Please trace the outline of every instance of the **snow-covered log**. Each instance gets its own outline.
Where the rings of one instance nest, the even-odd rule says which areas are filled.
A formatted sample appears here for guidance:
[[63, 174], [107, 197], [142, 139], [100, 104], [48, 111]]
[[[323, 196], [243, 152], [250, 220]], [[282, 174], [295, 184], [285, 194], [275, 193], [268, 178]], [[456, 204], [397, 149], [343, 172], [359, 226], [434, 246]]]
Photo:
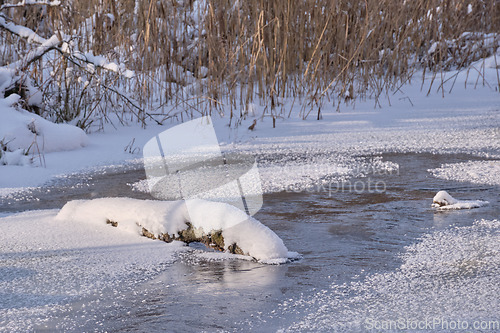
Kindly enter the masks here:
[[296, 254], [289, 253], [282, 240], [269, 228], [237, 208], [227, 204], [197, 199], [182, 201], [165, 201], [143, 200], [127, 198], [101, 198], [92, 200], [77, 200], [68, 202], [57, 215], [57, 219], [75, 223], [93, 223], [102, 224], [107, 223], [120, 229], [148, 237], [167, 241], [180, 240], [187, 242], [200, 241], [216, 249], [250, 256], [261, 262], [274, 264], [283, 263]]

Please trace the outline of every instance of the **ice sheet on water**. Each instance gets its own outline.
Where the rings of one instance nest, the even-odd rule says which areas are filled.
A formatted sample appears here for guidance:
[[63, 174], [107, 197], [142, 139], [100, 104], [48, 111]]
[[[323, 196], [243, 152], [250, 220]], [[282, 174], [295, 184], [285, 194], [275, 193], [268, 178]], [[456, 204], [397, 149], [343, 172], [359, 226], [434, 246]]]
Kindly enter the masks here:
[[427, 170], [433, 175], [438, 178], [457, 181], [500, 186], [500, 160], [489, 160], [485, 161], [473, 161], [458, 163], [443, 164], [440, 168], [432, 169]]
[[[297, 253], [289, 252], [276, 234], [259, 222], [229, 205], [194, 199], [187, 220], [184, 205], [179, 202], [146, 201], [123, 198], [107, 198], [92, 200], [72, 201], [61, 210], [32, 211], [0, 218], [0, 321], [0, 331], [30, 331], [40, 329], [50, 330], [55, 328], [46, 323], [56, 319], [58, 330], [75, 330], [73, 313], [77, 312], [87, 316], [89, 320], [94, 320], [94, 312], [105, 303], [110, 307], [127, 300], [137, 284], [149, 280], [173, 263], [178, 255], [189, 248], [179, 242], [167, 243], [139, 236], [136, 221], [152, 231], [172, 231], [188, 220], [196, 227], [203, 227], [207, 230], [221, 229], [229, 244], [236, 242], [245, 251], [262, 262], [274, 264], [298, 257]], [[104, 222], [106, 218], [118, 221], [118, 227], [114, 228]], [[208, 256], [218, 258], [228, 256], [223, 254]], [[92, 321], [93, 328], [100, 324]]]
[[19, 187], [15, 188], [0, 188], [0, 198], [6, 198], [11, 197], [18, 193], [27, 192], [31, 191], [35, 189], [34, 187]]
[[56, 220], [57, 209], [23, 213], [0, 218], [0, 307], [0, 331], [15, 332], [43, 329], [47, 320], [55, 314], [68, 314], [67, 318], [59, 320], [60, 330], [70, 330], [71, 321], [76, 319], [70, 314], [76, 309], [84, 314], [89, 314], [92, 308], [84, 309], [82, 299], [87, 297], [91, 299], [88, 305], [95, 301], [110, 302], [117, 302], [139, 283], [150, 278], [167, 267], [176, 259], [177, 253], [187, 248], [178, 242], [167, 244], [163, 242], [155, 242], [143, 237], [139, 237], [106, 225], [75, 224]]
[[[405, 330], [411, 332], [420, 330], [410, 327], [416, 323], [430, 321], [432, 325], [431, 329], [446, 331], [447, 325], [454, 325], [459, 320], [468, 324], [471, 329], [474, 322], [483, 323], [490, 320], [498, 322], [500, 285], [500, 220], [478, 220], [471, 226], [463, 226], [427, 234], [417, 242], [407, 247], [401, 257], [402, 263], [397, 271], [370, 274], [364, 278], [342, 285], [332, 285], [330, 289], [319, 291], [311, 296], [305, 296], [282, 303], [280, 307], [282, 312], [293, 312], [300, 313], [301, 319], [282, 330], [286, 332], [293, 331], [363, 332], [368, 329], [393, 324], [392, 329], [383, 330], [389, 332]], [[480, 328], [473, 331], [481, 332]]]
[[[261, 182], [262, 192], [266, 194], [285, 191], [292, 192], [300, 192], [312, 189], [319, 190], [323, 186], [327, 187], [330, 184], [344, 181], [352, 177], [366, 177], [375, 174], [383, 174], [398, 173], [399, 167], [397, 164], [389, 161], [385, 161], [381, 158], [377, 157], [366, 159], [340, 155], [336, 154], [317, 154], [305, 155], [299, 152], [290, 152], [280, 155], [272, 154], [261, 156], [258, 166], [258, 170]], [[162, 178], [152, 178], [142, 180], [129, 184], [133, 191], [144, 192], [149, 192], [151, 185]]]

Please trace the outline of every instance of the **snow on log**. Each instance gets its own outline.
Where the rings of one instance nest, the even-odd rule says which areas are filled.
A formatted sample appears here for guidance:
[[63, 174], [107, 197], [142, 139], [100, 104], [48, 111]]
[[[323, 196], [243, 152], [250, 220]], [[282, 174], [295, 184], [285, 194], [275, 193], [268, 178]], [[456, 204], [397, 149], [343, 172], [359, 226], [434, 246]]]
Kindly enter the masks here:
[[102, 198], [98, 199], [70, 201], [61, 209], [56, 218], [74, 223], [101, 224], [107, 223], [118, 228], [152, 238], [166, 241], [179, 240], [186, 242], [201, 242], [212, 248], [238, 254], [248, 255], [263, 263], [277, 264], [286, 262], [290, 257], [296, 257], [297, 253], [289, 253], [283, 242], [272, 230], [244, 212], [228, 204], [196, 199], [181, 201], [165, 201], [143, 200], [127, 198]]

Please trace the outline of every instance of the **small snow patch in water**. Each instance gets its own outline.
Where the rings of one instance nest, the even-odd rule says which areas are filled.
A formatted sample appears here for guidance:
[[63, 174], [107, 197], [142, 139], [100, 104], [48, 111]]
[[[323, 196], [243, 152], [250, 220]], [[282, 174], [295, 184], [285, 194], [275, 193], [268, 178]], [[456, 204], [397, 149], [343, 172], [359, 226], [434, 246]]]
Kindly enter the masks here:
[[460, 201], [452, 197], [448, 192], [444, 191], [440, 191], [433, 197], [433, 203], [431, 206], [436, 208], [440, 210], [447, 210], [466, 209], [479, 208], [490, 203], [487, 201], [477, 200], [469, 201], [471, 200], [464, 201]]

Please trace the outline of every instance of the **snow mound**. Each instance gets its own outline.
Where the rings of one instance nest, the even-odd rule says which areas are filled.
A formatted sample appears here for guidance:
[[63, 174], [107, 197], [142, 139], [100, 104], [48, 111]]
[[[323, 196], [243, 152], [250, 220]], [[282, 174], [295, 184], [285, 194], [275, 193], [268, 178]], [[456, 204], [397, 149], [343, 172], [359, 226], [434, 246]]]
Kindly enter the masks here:
[[427, 170], [435, 177], [447, 180], [452, 180], [464, 182], [470, 182], [478, 184], [495, 185], [500, 186], [500, 160], [491, 160], [489, 161], [471, 161], [462, 163], [444, 164], [439, 168]]
[[231, 205], [198, 199], [182, 201], [164, 201], [142, 200], [127, 198], [103, 198], [91, 200], [77, 200], [68, 202], [59, 212], [56, 219], [70, 222], [102, 225], [108, 221], [117, 222], [117, 227], [139, 235], [142, 234], [142, 227], [155, 235], [163, 234], [176, 235], [188, 228], [188, 222], [199, 236], [207, 235], [213, 232], [222, 231], [226, 251], [232, 244], [237, 244], [244, 253], [263, 263], [278, 264], [286, 262], [289, 258], [296, 257], [296, 253], [289, 253], [282, 240], [271, 230], [252, 217]]
[[0, 154], [0, 165], [4, 164], [15, 165], [25, 165], [30, 164], [29, 155], [36, 155], [50, 152], [72, 150], [86, 146], [88, 141], [87, 136], [83, 130], [77, 127], [66, 124], [56, 124], [44, 119], [37, 115], [21, 109], [18, 110], [12, 106], [19, 102], [20, 96], [13, 94], [6, 98], [0, 100], [0, 111], [1, 115], [0, 128], [0, 143], [5, 151]]
[[435, 207], [441, 210], [465, 209], [479, 208], [488, 204], [490, 202], [481, 200], [465, 201], [460, 201], [452, 197], [448, 192], [444, 191], [439, 191], [434, 197], [432, 207]]
[[66, 124], [56, 124], [46, 120], [35, 114], [22, 110], [17, 110], [11, 107], [9, 102], [15, 102], [12, 97], [9, 99], [0, 100], [0, 109], [2, 113], [2, 120], [0, 123], [0, 138], [6, 143], [8, 142], [9, 149], [13, 150], [18, 149], [27, 149], [36, 142], [41, 152], [48, 152], [70, 150], [80, 148], [87, 144], [87, 137], [84, 131], [77, 127]]

